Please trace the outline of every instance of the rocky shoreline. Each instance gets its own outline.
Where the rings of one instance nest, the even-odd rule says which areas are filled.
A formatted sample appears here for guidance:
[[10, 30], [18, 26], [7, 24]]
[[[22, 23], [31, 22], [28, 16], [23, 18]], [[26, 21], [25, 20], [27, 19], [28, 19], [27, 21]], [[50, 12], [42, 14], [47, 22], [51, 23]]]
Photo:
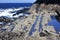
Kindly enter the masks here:
[[[14, 21], [12, 23], [11, 21], [10, 19], [2, 18], [0, 18], [1, 23], [2, 21], [5, 22], [6, 22], [9, 23], [4, 26], [1, 26], [0, 31], [0, 40], [60, 40], [60, 32], [58, 35], [56, 32], [53, 26], [49, 26], [48, 23], [48, 22], [52, 20], [51, 17], [52, 16], [57, 16], [58, 17], [57, 20], [59, 20], [60, 20], [60, 19], [58, 19], [60, 16], [59, 17], [60, 11], [60, 5], [54, 4], [47, 4], [49, 5], [43, 4], [45, 3], [38, 5], [40, 4], [35, 3], [37, 4], [33, 4], [31, 8], [28, 10], [24, 9], [23, 11], [26, 12], [27, 10], [27, 12], [31, 14], [28, 16], [22, 16], [18, 18]], [[31, 25], [34, 25], [35, 26], [33, 32], [32, 30], [32, 35], [29, 35], [29, 33], [31, 29], [33, 26]], [[40, 22], [42, 26], [42, 30], [41, 28], [39, 32], [39, 30], [40, 26], [39, 28]], [[42, 19], [42, 23], [40, 17], [44, 17]], [[37, 17], [39, 17], [37, 21], [36, 22]], [[20, 12], [17, 12], [18, 15]], [[58, 11], [59, 12], [56, 11], [57, 9]], [[36, 25], [33, 24], [37, 23], [36, 24]], [[10, 23], [8, 22], [11, 22], [11, 23]], [[60, 21], [58, 21], [58, 22], [59, 22]], [[3, 32], [3, 30], [4, 30], [4, 31]], [[24, 11], [24, 10], [25, 10], [25, 11]]]

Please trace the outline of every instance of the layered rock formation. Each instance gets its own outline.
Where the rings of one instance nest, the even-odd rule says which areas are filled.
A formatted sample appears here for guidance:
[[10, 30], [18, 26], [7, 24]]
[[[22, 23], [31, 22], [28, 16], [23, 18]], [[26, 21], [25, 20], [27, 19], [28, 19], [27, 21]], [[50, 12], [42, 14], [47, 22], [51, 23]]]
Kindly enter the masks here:
[[[55, 1], [55, 0], [38, 0], [35, 2], [36, 3], [31, 6], [30, 10], [27, 12], [32, 13], [27, 17], [24, 16], [24, 17], [21, 17], [16, 20], [16, 21], [12, 22], [15, 25], [13, 27], [15, 28], [11, 32], [9, 27], [11, 27], [8, 25], [5, 26], [6, 29], [8, 29], [8, 30], [6, 30], [5, 32], [2, 31], [0, 30], [1, 33], [0, 33], [0, 38], [1, 40], [60, 40], [60, 34], [57, 34], [53, 26], [50, 26], [48, 24], [49, 21], [53, 20], [51, 19], [51, 16], [56, 16], [56, 15], [59, 17], [60, 16], [60, 5], [58, 5], [60, 3], [60, 0], [57, 0]], [[41, 17], [42, 17], [42, 21], [41, 21]], [[18, 12], [17, 14], [21, 12]], [[23, 20], [20, 19], [22, 18]], [[39, 26], [42, 25], [42, 26]], [[52, 1], [54, 1], [52, 2]], [[41, 28], [41, 27], [43, 27]], [[31, 31], [31, 30], [33, 30]], [[32, 32], [30, 33], [30, 32]], [[40, 4], [40, 5], [39, 5]], [[47, 5], [46, 4], [47, 4]]]
[[[60, 5], [60, 0], [36, 0], [34, 5], [36, 5], [35, 9], [37, 10], [38, 7], [42, 4], [44, 4], [42, 5], [44, 8], [44, 5], [51, 5], [50, 7], [49, 6], [46, 7], [49, 7], [48, 10], [49, 8], [51, 9], [52, 7], [52, 11], [53, 10], [57, 13], [56, 18], [60, 23], [60, 19], [59, 21], [60, 17], [60, 6], [57, 5]], [[53, 4], [54, 5], [52, 5], [52, 4]]]
[[[35, 3], [35, 4], [33, 4], [33, 6], [31, 7], [30, 12], [35, 15], [35, 14], [38, 14], [39, 16], [43, 16], [43, 19], [42, 19], [42, 29], [43, 29], [42, 32], [40, 33], [40, 38], [38, 34], [38, 32], [36, 32], [36, 35], [34, 31], [33, 36], [30, 37], [30, 40], [33, 40], [33, 39], [35, 40], [38, 39], [38, 40], [60, 40], [59, 38], [59, 35], [56, 33], [56, 31], [54, 30], [53, 26], [49, 26], [49, 25], [47, 25], [49, 21], [51, 21], [51, 16], [56, 16], [58, 21], [58, 23], [60, 19], [59, 18], [60, 17], [60, 5], [59, 4], [60, 4], [60, 0], [37, 0]], [[50, 35], [51, 33], [52, 35]], [[41, 36], [43, 36], [42, 38]], [[45, 31], [45, 30], [47, 30]], [[46, 36], [44, 37], [44, 36]], [[47, 37], [49, 37], [47, 38]], [[47, 5], [46, 5], [47, 4]], [[53, 32], [54, 32], [54, 33]], [[35, 34], [35, 35], [34, 34]], [[52, 37], [53, 37], [53, 38]], [[50, 38], [50, 39], [49, 39]]]

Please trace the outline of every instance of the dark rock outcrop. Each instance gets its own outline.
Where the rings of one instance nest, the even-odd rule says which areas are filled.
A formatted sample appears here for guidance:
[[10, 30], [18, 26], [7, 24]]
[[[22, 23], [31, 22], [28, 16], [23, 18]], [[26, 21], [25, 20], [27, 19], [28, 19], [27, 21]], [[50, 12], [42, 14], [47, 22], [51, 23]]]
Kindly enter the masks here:
[[11, 22], [11, 19], [7, 18], [6, 18], [2, 16], [1, 18], [0, 16], [0, 22], [7, 22], [5, 23], [10, 22]]
[[26, 12], [30, 9], [28, 8], [23, 8], [22, 10], [18, 10], [15, 15], [14, 13], [13, 16], [18, 15], [21, 13], [22, 13], [26, 14], [24, 13], [29, 14], [31, 13]]
[[38, 34], [41, 36], [39, 37], [45, 37], [46, 35], [46, 34], [42, 32]]
[[60, 0], [36, 0], [35, 3], [42, 4], [42, 3], [49, 4], [60, 4]]

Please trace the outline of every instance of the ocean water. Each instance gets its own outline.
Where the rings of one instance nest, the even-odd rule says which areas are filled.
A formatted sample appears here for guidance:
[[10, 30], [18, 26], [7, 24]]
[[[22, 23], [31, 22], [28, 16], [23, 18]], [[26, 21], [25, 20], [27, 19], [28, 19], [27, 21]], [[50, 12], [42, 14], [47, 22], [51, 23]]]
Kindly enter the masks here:
[[32, 6], [33, 3], [0, 3], [0, 8], [6, 9], [7, 8], [17, 8], [24, 7], [28, 7]]
[[[18, 11], [28, 7], [31, 7], [33, 3], [0, 3], [0, 16], [3, 16], [12, 17], [14, 16], [11, 16], [17, 13], [15, 12], [19, 12]], [[22, 15], [24, 14], [23, 13], [18, 14], [20, 15], [16, 15], [13, 17], [18, 17], [18, 16]], [[24, 15], [28, 16], [26, 14], [28, 13], [26, 13]]]

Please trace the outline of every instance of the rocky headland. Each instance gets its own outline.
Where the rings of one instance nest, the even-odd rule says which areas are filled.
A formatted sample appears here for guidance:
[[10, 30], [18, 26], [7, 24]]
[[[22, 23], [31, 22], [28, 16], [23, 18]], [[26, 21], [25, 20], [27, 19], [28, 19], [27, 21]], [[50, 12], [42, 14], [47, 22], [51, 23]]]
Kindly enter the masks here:
[[[38, 0], [30, 7], [30, 9], [26, 9], [26, 10], [25, 9], [21, 11], [23, 11], [31, 14], [29, 16], [22, 16], [18, 18], [16, 20], [11, 22], [11, 20], [10, 19], [7, 20], [6, 18], [0, 18], [0, 21], [8, 22], [8, 24], [6, 24], [5, 26], [1, 26], [1, 28], [0, 28], [0, 38], [1, 40], [60, 40], [60, 32], [56, 33], [55, 29], [54, 29], [54, 26], [51, 25], [52, 26], [48, 25], [48, 22], [50, 21], [53, 20], [51, 19], [51, 16], [54, 16], [57, 19], [58, 22], [60, 22], [60, 5], [59, 5], [60, 4], [60, 0], [57, 0], [55, 1], [55, 0], [45, 0], [46, 1], [42, 0], [40, 1], [40, 0]], [[20, 13], [20, 11], [17, 12], [18, 15]], [[10, 21], [11, 23], [9, 23]], [[42, 27], [40, 25], [42, 25]], [[43, 17], [41, 18], [41, 17]], [[53, 1], [53, 2], [52, 2]], [[48, 2], [48, 3], [47, 3]], [[47, 4], [46, 3], [47, 3]], [[25, 11], [24, 10], [25, 10]], [[41, 20], [42, 19], [42, 20]]]

